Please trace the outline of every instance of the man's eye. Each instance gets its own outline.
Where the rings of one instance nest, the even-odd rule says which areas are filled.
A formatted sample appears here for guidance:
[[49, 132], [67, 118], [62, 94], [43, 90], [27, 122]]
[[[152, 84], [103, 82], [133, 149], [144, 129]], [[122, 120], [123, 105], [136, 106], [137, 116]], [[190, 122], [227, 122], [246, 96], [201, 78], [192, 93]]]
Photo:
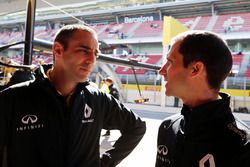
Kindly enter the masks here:
[[90, 52], [87, 50], [83, 49], [79, 51], [82, 52], [85, 54], [88, 54]]

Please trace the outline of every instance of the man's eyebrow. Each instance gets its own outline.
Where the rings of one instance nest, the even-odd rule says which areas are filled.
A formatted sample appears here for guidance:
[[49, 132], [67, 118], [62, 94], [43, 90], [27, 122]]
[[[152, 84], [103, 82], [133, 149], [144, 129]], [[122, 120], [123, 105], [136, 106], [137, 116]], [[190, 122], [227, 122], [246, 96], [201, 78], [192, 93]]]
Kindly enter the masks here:
[[[83, 48], [87, 50], [89, 51], [93, 50], [89, 47], [85, 45], [81, 45], [78, 47]], [[94, 52], [97, 54], [101, 53], [100, 52], [99, 48], [97, 48], [97, 50], [96, 48]]]
[[83, 45], [78, 46], [81, 48], [83, 48], [89, 50], [91, 50], [91, 48], [87, 46]]

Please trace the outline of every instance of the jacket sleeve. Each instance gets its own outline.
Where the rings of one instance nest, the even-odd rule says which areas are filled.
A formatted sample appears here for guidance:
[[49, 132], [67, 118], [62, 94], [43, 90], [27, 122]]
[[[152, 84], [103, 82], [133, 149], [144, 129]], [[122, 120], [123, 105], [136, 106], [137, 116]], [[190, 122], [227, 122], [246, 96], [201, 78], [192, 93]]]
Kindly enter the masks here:
[[6, 160], [6, 153], [7, 137], [7, 117], [6, 113], [8, 112], [6, 107], [9, 102], [6, 96], [4, 96], [4, 93], [0, 92], [0, 108], [1, 106], [0, 113], [0, 144], [0, 164], [1, 166], [5, 166]]
[[240, 156], [239, 153], [235, 159], [233, 159], [232, 167], [233, 166], [246, 167], [250, 166], [250, 129], [247, 124], [246, 124], [240, 120], [240, 119], [235, 116], [237, 127], [240, 129], [238, 130], [242, 130], [247, 134], [245, 135], [246, 139], [245, 141], [244, 148], [243, 146]]
[[120, 103], [113, 97], [111, 97], [111, 101], [108, 103], [110, 104], [109, 109], [110, 110], [105, 113], [104, 124], [104, 128], [107, 129], [116, 129], [120, 130], [121, 134], [121, 135], [118, 139], [113, 146], [113, 148], [107, 151], [102, 155], [101, 159], [103, 166], [112, 167], [116, 166], [119, 163], [128, 155], [131, 153], [134, 148], [135, 148], [142, 138], [146, 130], [146, 125], [144, 121], [129, 109], [124, 106], [124, 105]]

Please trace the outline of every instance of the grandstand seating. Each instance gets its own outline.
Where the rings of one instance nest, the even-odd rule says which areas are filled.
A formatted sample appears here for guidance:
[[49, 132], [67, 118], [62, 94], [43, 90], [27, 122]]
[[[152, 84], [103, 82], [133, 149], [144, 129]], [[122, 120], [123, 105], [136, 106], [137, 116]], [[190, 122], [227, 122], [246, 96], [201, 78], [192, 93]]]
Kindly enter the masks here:
[[245, 77], [250, 78], [250, 69], [249, 65], [246, 71], [245, 76]]
[[156, 20], [158, 21], [148, 21], [141, 24], [137, 28], [133, 33], [134, 33], [133, 37], [147, 37], [158, 36], [162, 36], [163, 26], [163, 22], [160, 20]]
[[250, 78], [250, 69], [249, 65], [246, 71], [245, 76], [245, 77]]
[[32, 64], [52, 64], [53, 62], [53, 56], [49, 55], [44, 56], [46, 55], [40, 55], [38, 56], [33, 56], [32, 60]]
[[[51, 55], [40, 55], [38, 56], [36, 55], [32, 57], [32, 64], [52, 64], [53, 62], [53, 56]], [[14, 55], [16, 56], [12, 56], [10, 57], [13, 62], [19, 64], [23, 64], [23, 56], [19, 55]]]
[[[218, 33], [246, 32], [250, 32], [250, 12], [244, 13], [227, 14], [216, 16], [197, 16], [186, 18], [182, 18], [176, 19], [179, 21], [190, 29], [203, 30], [207, 30], [209, 25], [211, 30]], [[158, 37], [162, 36], [163, 26], [163, 21], [160, 20], [156, 21], [149, 21], [141, 23], [124, 23], [120, 24], [112, 23], [105, 25], [95, 25], [91, 26], [96, 30], [100, 39], [120, 39], [133, 38], [154, 37]], [[24, 32], [0, 32], [0, 44], [3, 45], [4, 44], [18, 41], [23, 40], [24, 36]], [[58, 29], [47, 30], [43, 27], [35, 30], [35, 37], [38, 38], [50, 41], [53, 41], [54, 36], [57, 30]], [[141, 62], [147, 62], [145, 63], [155, 64], [159, 62], [161, 58], [161, 55], [148, 55], [146, 56], [139, 55], [135, 56], [129, 56], [136, 59]], [[244, 57], [244, 55], [240, 54], [233, 56], [233, 64], [240, 68]], [[44, 56], [33, 57], [33, 64], [41, 63], [39, 59], [43, 58], [45, 63], [52, 63], [52, 57]], [[119, 66], [114, 70], [119, 74], [133, 74], [132, 70], [128, 68]], [[18, 63], [22, 63], [22, 57], [18, 56], [14, 56], [14, 61]], [[247, 77], [250, 77], [250, 66], [247, 66], [245, 73]], [[146, 70], [141, 69], [137, 69], [136, 72], [138, 74], [145, 74]], [[210, 23], [214, 21], [214, 24], [210, 24]]]
[[102, 32], [98, 34], [99, 36], [99, 38], [109, 38], [122, 39], [127, 37], [128, 31], [132, 28], [134, 24], [130, 23], [124, 23], [122, 24], [111, 24], [105, 27], [105, 28]]
[[177, 19], [178, 21], [190, 29], [195, 30], [206, 30], [206, 28], [211, 18], [211, 16], [196, 16], [198, 17], [183, 18]]
[[233, 57], [233, 64], [240, 65], [241, 65], [243, 57], [243, 54], [234, 54]]
[[53, 41], [55, 34], [57, 30], [58, 29], [54, 29], [50, 30], [46, 30], [48, 31], [44, 30], [40, 30], [37, 34], [36, 32], [35, 35], [36, 38], [50, 41]]
[[11, 35], [11, 32], [3, 32], [2, 34], [1, 32], [0, 39], [2, 42], [3, 43], [8, 43], [9, 39]]
[[104, 39], [110, 38], [117, 39], [123, 39], [133, 37], [145, 37], [156, 36], [160, 36], [162, 35], [163, 23], [161, 20], [156, 20], [158, 21], [150, 21], [142, 23], [125, 23], [117, 24], [101, 25], [93, 26], [93, 27], [97, 32], [99, 36], [99, 38]]
[[23, 39], [24, 39], [24, 33], [20, 32], [12, 32], [8, 39], [8, 42], [11, 43], [15, 42], [20, 41]]
[[[136, 61], [150, 64], [158, 64], [160, 61], [162, 57], [162, 55], [138, 55], [134, 56], [128, 56], [128, 59], [135, 59]], [[133, 74], [133, 73], [132, 69], [128, 67], [118, 66], [117, 66], [115, 70], [116, 73], [119, 74]], [[136, 69], [135, 72], [137, 74], [145, 74], [147, 70], [143, 69]]]
[[4, 39], [4, 38], [6, 34], [7, 33], [0, 33], [0, 44], [5, 44], [6, 42]]
[[196, 19], [196, 17], [192, 17], [188, 18], [183, 18], [177, 19], [177, 20], [188, 28], [191, 29], [191, 28], [194, 24]]
[[146, 63], [153, 64], [158, 64], [159, 62], [160, 60], [161, 62], [162, 55], [147, 55], [147, 59], [148, 58], [146, 62]]
[[211, 16], [201, 16], [199, 20], [199, 21], [194, 28], [196, 30], [207, 30], [207, 27], [209, 22], [211, 18]]
[[218, 33], [240, 32], [243, 32], [250, 31], [250, 13], [239, 13], [235, 14], [228, 14], [216, 16], [201, 16], [186, 18], [176, 19], [179, 21], [183, 24], [187, 26], [188, 28], [198, 30], [209, 30], [207, 27], [209, 23], [213, 17], [217, 17], [214, 25], [211, 29], [211, 31]]
[[[198, 16], [186, 18], [182, 18], [176, 19], [179, 21], [190, 29], [201, 30], [210, 30], [217, 33], [245, 32], [250, 32], [250, 12], [244, 13], [229, 14], [214, 16]], [[163, 26], [163, 20], [157, 20], [155, 21], [148, 21], [141, 23], [120, 23], [122, 24], [111, 23], [107, 25], [94, 25], [92, 26], [96, 31], [100, 39], [120, 39], [133, 38], [154, 37], [152, 36], [158, 37], [162, 36]], [[24, 32], [0, 32], [0, 43], [8, 43], [12, 42], [19, 41], [24, 37]], [[54, 36], [57, 29], [47, 30], [43, 29], [39, 29], [35, 31], [35, 37], [46, 40], [52, 41]], [[208, 29], [208, 26], [211, 21], [215, 21], [213, 25], [212, 23]]]
[[106, 28], [110, 25], [97, 24], [99, 25], [93, 25], [91, 26], [97, 33], [99, 37], [101, 33], [106, 30]]
[[219, 33], [239, 32], [243, 32], [250, 31], [250, 13], [235, 13], [237, 14], [233, 14], [219, 15], [217, 20], [212, 30], [213, 31]]
[[233, 63], [232, 72], [235, 73], [239, 73], [241, 68], [244, 55], [242, 54], [234, 54], [233, 57]]

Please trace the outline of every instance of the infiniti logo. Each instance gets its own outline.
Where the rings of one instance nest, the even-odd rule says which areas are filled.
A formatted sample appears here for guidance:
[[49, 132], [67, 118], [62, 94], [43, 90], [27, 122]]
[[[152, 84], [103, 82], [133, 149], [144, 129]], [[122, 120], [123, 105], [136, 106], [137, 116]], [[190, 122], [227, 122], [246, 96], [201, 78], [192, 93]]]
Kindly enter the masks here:
[[164, 145], [159, 145], [157, 149], [158, 154], [167, 155], [168, 151], [168, 148]]
[[[33, 130], [37, 130], [43, 128], [44, 128], [44, 124], [43, 123], [37, 123], [38, 121], [38, 117], [35, 115], [30, 114], [23, 116], [21, 120], [22, 123], [24, 123], [20, 126], [16, 127], [16, 130], [19, 132], [21, 132]], [[39, 121], [41, 122], [41, 120]]]
[[31, 123], [32, 124], [36, 122], [37, 122], [38, 119], [36, 115], [25, 115], [22, 119], [22, 123], [27, 124]]

